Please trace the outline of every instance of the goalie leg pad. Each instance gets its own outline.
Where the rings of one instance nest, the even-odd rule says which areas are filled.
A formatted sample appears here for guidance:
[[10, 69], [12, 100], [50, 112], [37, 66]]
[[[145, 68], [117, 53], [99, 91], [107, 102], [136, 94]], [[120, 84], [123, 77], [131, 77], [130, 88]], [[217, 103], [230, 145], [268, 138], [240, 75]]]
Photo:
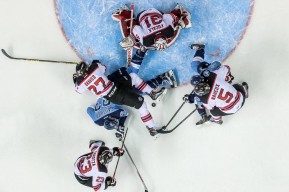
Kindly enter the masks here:
[[[130, 10], [125, 6], [126, 7], [121, 7], [121, 8], [116, 10], [112, 15], [112, 19], [119, 22], [121, 30], [123, 37], [127, 37], [130, 33], [130, 26], [131, 14], [131, 10]], [[135, 25], [135, 19], [133, 19], [133, 25]]]

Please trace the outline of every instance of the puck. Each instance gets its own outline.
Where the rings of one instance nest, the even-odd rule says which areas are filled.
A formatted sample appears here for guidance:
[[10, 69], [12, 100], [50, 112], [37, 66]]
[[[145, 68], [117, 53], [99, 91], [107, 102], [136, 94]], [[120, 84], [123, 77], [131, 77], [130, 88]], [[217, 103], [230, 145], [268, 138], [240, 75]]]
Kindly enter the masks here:
[[154, 107], [156, 106], [156, 103], [153, 103], [151, 104], [153, 108]]

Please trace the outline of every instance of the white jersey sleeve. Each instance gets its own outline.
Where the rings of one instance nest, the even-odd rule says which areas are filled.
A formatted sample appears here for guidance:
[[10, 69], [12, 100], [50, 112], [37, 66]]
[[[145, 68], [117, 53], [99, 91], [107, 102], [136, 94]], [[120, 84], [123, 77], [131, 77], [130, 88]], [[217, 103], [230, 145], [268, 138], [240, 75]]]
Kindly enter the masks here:
[[230, 72], [230, 67], [226, 65], [222, 65], [213, 72], [215, 73], [219, 76], [218, 77], [224, 80], [226, 79], [226, 77]]
[[165, 24], [166, 22], [166, 26], [171, 25], [174, 29], [174, 25], [173, 24], [175, 20], [175, 16], [172, 14], [165, 13], [164, 15], [163, 13], [163, 20]]
[[136, 26], [133, 26], [132, 30], [132, 34], [136, 40], [137, 39], [142, 45], [143, 43], [143, 38], [145, 34], [144, 33], [142, 29], [139, 25], [134, 25]]

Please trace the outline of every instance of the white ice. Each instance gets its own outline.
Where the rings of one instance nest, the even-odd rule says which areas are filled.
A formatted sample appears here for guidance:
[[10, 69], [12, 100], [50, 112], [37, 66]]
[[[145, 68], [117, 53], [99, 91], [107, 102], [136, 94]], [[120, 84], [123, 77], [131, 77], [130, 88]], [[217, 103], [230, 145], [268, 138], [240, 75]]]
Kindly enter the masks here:
[[[284, 0], [256, 0], [251, 23], [240, 45], [234, 53], [225, 63], [231, 67], [236, 80], [249, 82], [250, 88], [250, 97], [241, 111], [234, 115], [225, 118], [223, 126], [213, 125], [197, 128], [194, 124], [199, 118], [196, 113], [172, 134], [162, 136], [156, 140], [152, 140], [137, 114], [135, 110], [130, 110], [132, 114], [129, 121], [129, 130], [126, 144], [150, 192], [289, 192], [289, 128], [287, 120], [289, 110], [289, 82], [288, 78], [289, 66], [289, 30], [288, 13], [289, 2]], [[0, 80], [1, 84], [0, 107], [0, 192], [65, 192], [94, 191], [79, 184], [75, 179], [73, 173], [73, 164], [77, 157], [88, 152], [88, 140], [93, 139], [102, 139], [111, 147], [120, 145], [112, 133], [94, 125], [86, 113], [86, 108], [97, 100], [92, 94], [77, 95], [72, 82], [73, 65], [11, 60], [0, 54]], [[75, 61], [80, 60], [67, 43], [58, 25], [52, 0], [0, 0], [0, 48], [6, 49], [8, 53], [20, 57]], [[120, 161], [116, 176], [117, 186], [106, 191], [132, 192], [144, 191], [142, 184], [127, 156], [124, 156]], [[190, 85], [170, 90], [162, 105], [151, 109], [152, 114], [161, 125], [166, 123], [182, 102], [182, 96], [191, 91]], [[173, 123], [177, 123], [194, 108], [187, 104]], [[109, 174], [113, 173], [116, 159], [109, 167]]]

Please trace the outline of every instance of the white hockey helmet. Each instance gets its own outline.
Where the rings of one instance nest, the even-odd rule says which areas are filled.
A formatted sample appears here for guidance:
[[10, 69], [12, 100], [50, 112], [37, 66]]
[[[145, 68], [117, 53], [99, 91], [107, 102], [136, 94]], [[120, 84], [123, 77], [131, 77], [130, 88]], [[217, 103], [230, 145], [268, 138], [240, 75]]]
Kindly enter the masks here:
[[154, 45], [156, 49], [157, 50], [162, 51], [166, 49], [168, 47], [167, 42], [165, 37], [160, 37], [156, 39], [154, 43]]

